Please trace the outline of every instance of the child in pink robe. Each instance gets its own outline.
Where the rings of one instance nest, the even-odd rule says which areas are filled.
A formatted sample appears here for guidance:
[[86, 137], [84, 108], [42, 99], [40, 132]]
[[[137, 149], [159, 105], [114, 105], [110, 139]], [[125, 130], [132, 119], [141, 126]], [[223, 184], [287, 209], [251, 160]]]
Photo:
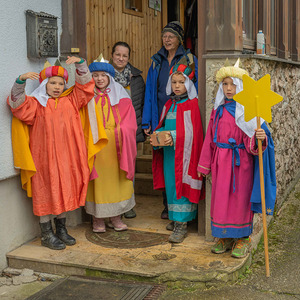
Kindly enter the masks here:
[[256, 121], [252, 120], [246, 123], [244, 120], [244, 108], [233, 100], [233, 96], [243, 89], [242, 80], [242, 75], [248, 73], [237, 66], [233, 67], [224, 67], [219, 70], [217, 74], [217, 80], [220, 84], [216, 99], [214, 108], [211, 115], [197, 170], [199, 175], [205, 176], [211, 173], [212, 177], [211, 212], [211, 217], [212, 235], [220, 239], [217, 242], [210, 250], [214, 253], [223, 253], [232, 248], [232, 256], [238, 258], [245, 257], [250, 247], [250, 240], [249, 236], [252, 232], [253, 222], [253, 214], [251, 207], [250, 199], [253, 185], [253, 155], [258, 155], [258, 151], [256, 143], [256, 139], [263, 141], [263, 150], [267, 147], [267, 141], [264, 129], [256, 129]]

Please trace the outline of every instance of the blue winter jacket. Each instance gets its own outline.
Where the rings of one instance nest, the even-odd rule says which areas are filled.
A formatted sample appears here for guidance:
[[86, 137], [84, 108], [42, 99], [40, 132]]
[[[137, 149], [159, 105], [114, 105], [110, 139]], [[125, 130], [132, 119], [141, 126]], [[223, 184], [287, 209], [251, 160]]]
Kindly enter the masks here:
[[[159, 50], [156, 54], [151, 57], [152, 61], [153, 61], [150, 67], [147, 75], [145, 95], [142, 122], [142, 128], [147, 129], [151, 125], [152, 132], [158, 125], [160, 116], [158, 114], [158, 96], [157, 98], [158, 90], [158, 80], [159, 74], [161, 70], [162, 61], [164, 58], [162, 55], [164, 47]], [[185, 50], [181, 44], [175, 53], [182, 52], [183, 55], [179, 56], [175, 54], [175, 61], [171, 63], [174, 64], [173, 65], [181, 59], [184, 55], [189, 64], [190, 60], [187, 55], [190, 54], [190, 50]], [[198, 60], [194, 55], [193, 58], [195, 65], [195, 69], [196, 79], [195, 86], [198, 93]]]

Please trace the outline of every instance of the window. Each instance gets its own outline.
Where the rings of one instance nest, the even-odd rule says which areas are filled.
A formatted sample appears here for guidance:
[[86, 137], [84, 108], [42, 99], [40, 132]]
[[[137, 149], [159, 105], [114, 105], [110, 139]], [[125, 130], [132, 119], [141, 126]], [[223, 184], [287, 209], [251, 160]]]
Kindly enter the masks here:
[[291, 2], [289, 6], [289, 21], [290, 19], [289, 26], [289, 34], [290, 32], [289, 39], [289, 44], [290, 54], [292, 60], [298, 60], [299, 54], [299, 50], [297, 46], [297, 29], [298, 31], [297, 22], [297, 5], [296, 0], [292, 0], [289, 2]]
[[276, 21], [276, 16], [275, 12], [276, 4], [276, 0], [271, 0], [270, 7], [270, 48], [271, 46], [270, 52], [271, 54], [276, 55], [276, 25], [275, 27]]
[[266, 54], [271, 55], [275, 55], [277, 54], [276, 43], [276, 26], [275, 26], [277, 18], [276, 9], [276, 4], [277, 0], [259, 0], [258, 5], [258, 30], [262, 30], [265, 36], [266, 48]]
[[123, 0], [123, 13], [134, 15], [139, 17], [143, 17], [144, 16], [143, 11], [143, 0]]
[[280, 58], [291, 60], [300, 60], [300, 22], [299, 18], [300, 8], [300, 4], [298, 0], [242, 0], [242, 18], [243, 40], [243, 48], [256, 51], [256, 36], [258, 31], [262, 30], [265, 36], [266, 48], [266, 55], [276, 55]]
[[243, 36], [243, 47], [247, 49], [255, 50], [256, 45], [255, 41], [256, 39], [255, 34], [256, 36], [256, 28], [255, 13], [254, 15], [256, 2], [255, 0], [243, 0], [242, 3], [242, 16]]

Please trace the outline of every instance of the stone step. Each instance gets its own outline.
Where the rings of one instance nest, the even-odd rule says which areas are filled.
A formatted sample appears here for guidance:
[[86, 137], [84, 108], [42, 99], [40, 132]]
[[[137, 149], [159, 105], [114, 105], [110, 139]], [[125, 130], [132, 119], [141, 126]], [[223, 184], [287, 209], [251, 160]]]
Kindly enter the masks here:
[[153, 189], [153, 178], [151, 173], [136, 173], [135, 176], [135, 194], [140, 195], [161, 196], [162, 194], [162, 192]]
[[149, 139], [147, 139], [143, 144], [143, 154], [146, 155], [152, 155], [152, 151], [153, 151], [152, 147], [149, 141]]
[[[76, 238], [77, 243], [73, 246], [68, 246], [63, 251], [52, 250], [41, 246], [40, 237], [25, 244], [7, 254], [8, 263], [9, 267], [17, 269], [29, 269], [39, 272], [62, 275], [97, 276], [115, 279], [138, 280], [158, 282], [170, 285], [197, 288], [207, 288], [208, 286], [222, 284], [236, 279], [249, 266], [251, 259], [251, 253], [241, 259], [235, 259], [230, 256], [230, 252], [219, 255], [212, 254], [210, 250], [213, 243], [206, 242], [204, 237], [197, 234], [196, 228], [188, 226], [188, 234], [183, 243], [172, 245], [167, 240], [170, 233], [165, 228], [169, 221], [160, 219], [160, 213], [163, 207], [161, 197], [136, 196], [137, 204], [135, 208], [138, 217], [131, 219], [123, 219], [130, 229], [125, 232], [115, 232], [111, 229], [107, 229], [108, 236], [101, 238], [101, 234], [94, 234], [95, 240], [103, 239], [104, 244], [91, 243], [87, 238], [87, 234], [90, 230], [90, 224], [86, 223], [73, 227], [68, 227], [69, 233]], [[166, 235], [166, 242], [160, 242], [155, 245], [147, 246], [141, 248], [138, 240], [134, 239], [134, 232], [129, 236], [130, 231], [143, 231]], [[106, 242], [113, 238], [122, 242], [129, 238], [131, 248], [117, 247], [109, 247]]]
[[138, 157], [137, 156], [136, 163], [136, 173], [152, 173], [152, 155], [142, 155]]

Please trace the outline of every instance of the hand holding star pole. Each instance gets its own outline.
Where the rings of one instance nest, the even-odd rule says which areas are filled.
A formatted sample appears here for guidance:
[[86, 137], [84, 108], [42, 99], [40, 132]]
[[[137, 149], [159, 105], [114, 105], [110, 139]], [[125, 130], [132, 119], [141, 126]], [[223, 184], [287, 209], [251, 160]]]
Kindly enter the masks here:
[[[243, 91], [237, 94], [233, 98], [234, 100], [244, 106], [244, 110], [245, 122], [251, 121], [256, 116], [257, 124], [257, 129], [261, 129], [261, 123], [260, 118], [262, 118], [266, 121], [270, 123], [272, 121], [271, 108], [274, 105], [280, 102], [283, 98], [281, 96], [270, 90], [270, 75], [268, 74], [257, 81], [254, 80], [247, 75], [243, 75]], [[264, 177], [263, 168], [262, 145], [262, 141], [258, 138], [258, 149], [260, 178], [261, 196], [262, 212], [263, 222], [264, 242], [265, 258], [266, 272], [266, 276], [270, 277], [269, 264], [268, 243], [267, 228], [266, 211], [265, 198]]]

